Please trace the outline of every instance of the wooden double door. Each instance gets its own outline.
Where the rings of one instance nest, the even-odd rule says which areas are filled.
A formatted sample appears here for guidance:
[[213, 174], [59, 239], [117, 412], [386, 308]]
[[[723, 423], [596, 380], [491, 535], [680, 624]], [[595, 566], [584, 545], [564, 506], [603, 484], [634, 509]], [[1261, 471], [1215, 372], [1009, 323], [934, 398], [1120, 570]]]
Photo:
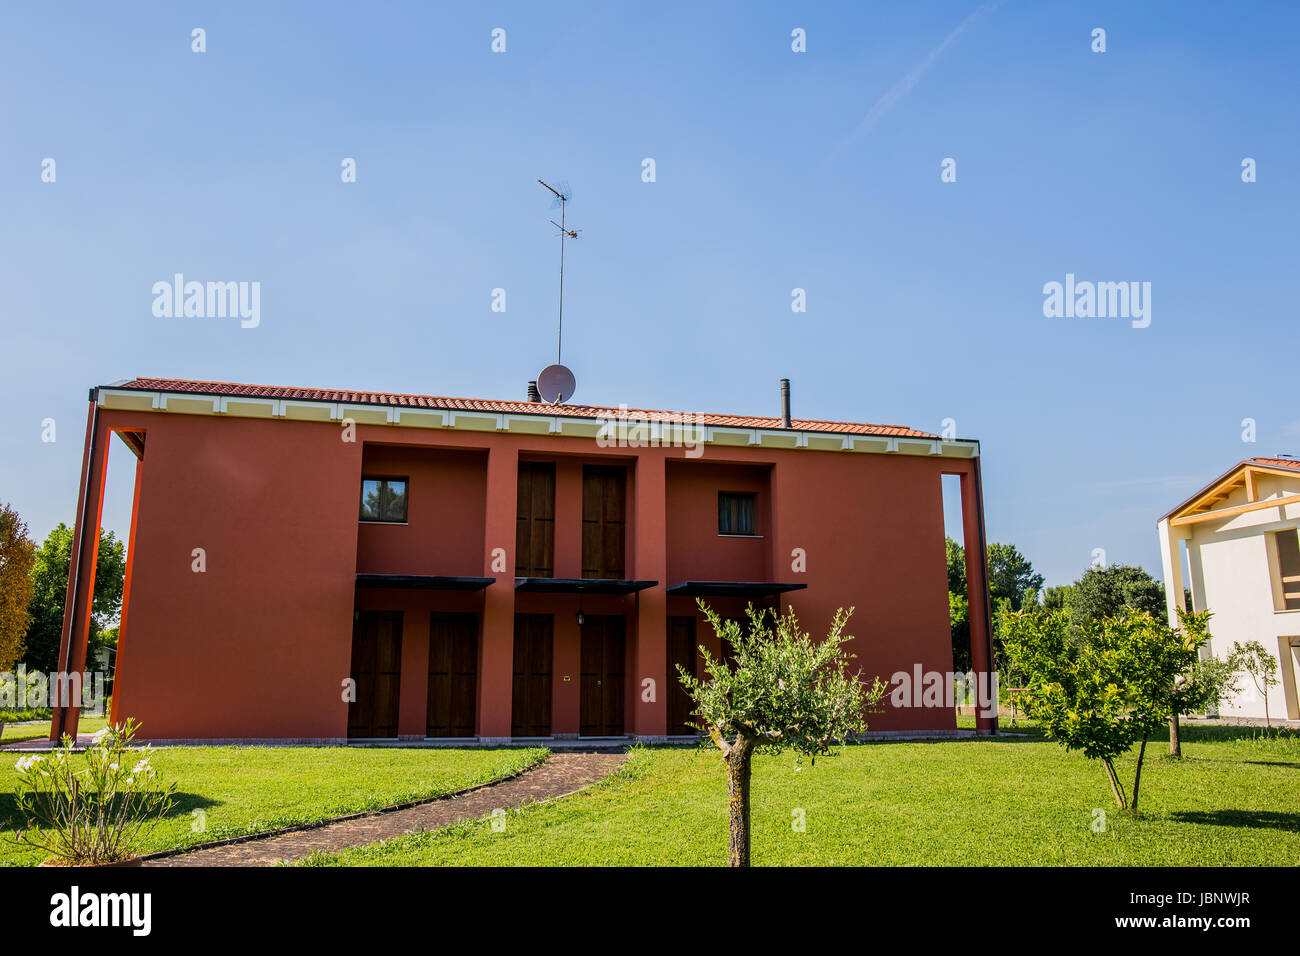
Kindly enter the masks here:
[[354, 683], [355, 698], [349, 703], [348, 722], [348, 738], [373, 738], [396, 737], [398, 733], [399, 695], [401, 666], [403, 614], [399, 611], [357, 611], [354, 617], [351, 663], [351, 676]]
[[472, 613], [448, 613], [434, 612], [430, 619], [426, 737], [471, 737], [475, 736], [478, 646], [478, 616]]
[[625, 617], [610, 615], [586, 615], [581, 630], [580, 663], [580, 736], [620, 736], [624, 734], [625, 690]]

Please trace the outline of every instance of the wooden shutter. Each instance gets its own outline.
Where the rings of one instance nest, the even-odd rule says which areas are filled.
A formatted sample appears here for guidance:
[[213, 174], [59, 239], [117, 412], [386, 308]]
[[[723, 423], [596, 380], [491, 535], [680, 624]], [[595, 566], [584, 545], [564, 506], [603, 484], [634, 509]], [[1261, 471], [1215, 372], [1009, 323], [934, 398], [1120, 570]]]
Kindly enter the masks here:
[[621, 579], [625, 577], [625, 539], [626, 471], [623, 467], [585, 466], [583, 473], [583, 536], [582, 577], [587, 578]]
[[519, 466], [517, 500], [516, 575], [522, 577], [553, 577], [555, 470], [553, 463], [521, 462]]

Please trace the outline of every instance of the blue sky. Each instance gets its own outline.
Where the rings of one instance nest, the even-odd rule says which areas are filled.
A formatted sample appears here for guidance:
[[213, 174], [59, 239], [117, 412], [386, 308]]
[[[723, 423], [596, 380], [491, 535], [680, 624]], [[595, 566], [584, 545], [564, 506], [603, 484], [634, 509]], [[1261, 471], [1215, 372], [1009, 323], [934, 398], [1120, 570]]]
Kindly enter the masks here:
[[[1100, 546], [1110, 559], [1159, 569], [1155, 519], [1242, 456], [1300, 450], [1290, 348], [1300, 281], [1297, 267], [1300, 9], [1292, 4], [967, 3], [550, 5], [512, 4], [7, 4], [0, 11], [0, 319], [6, 353], [0, 385], [0, 492], [41, 536], [74, 513], [87, 386], [143, 375], [511, 398], [555, 355], [555, 244], [539, 177], [571, 183], [570, 223], [584, 230], [567, 257], [565, 361], [579, 376], [577, 402], [776, 415], [778, 378], [792, 378], [796, 417], [899, 423], [938, 432], [945, 417], [982, 442], [989, 536], [1018, 545], [1053, 584], [1073, 580]], [[179, 271], [191, 279], [260, 281], [262, 323], [153, 317], [151, 286]], [[1044, 318], [1042, 285], [1070, 273], [1087, 280], [1151, 282], [1151, 320]], [[130, 473], [124, 448], [114, 455], [104, 525], [123, 533], [129, 516]], [[343, 158], [357, 160], [357, 183], [340, 182]], [[1256, 159], [1258, 182], [1241, 182], [1242, 158]], [[506, 288], [507, 312], [490, 311], [492, 289]], [[806, 289], [807, 313], [791, 312], [793, 288]], [[957, 182], [939, 181], [944, 158], [956, 159]], [[506, 30], [506, 53], [491, 53], [491, 30]], [[1241, 441], [1244, 417], [1257, 420], [1257, 443]], [[206, 53], [191, 52], [192, 28], [206, 30]], [[57, 442], [40, 441], [45, 417], [57, 421]], [[792, 29], [806, 30], [807, 52], [791, 51]], [[40, 181], [44, 158], [56, 160], [56, 182]], [[1091, 52], [1096, 27], [1106, 29], [1106, 53]], [[656, 160], [656, 182], [641, 181], [645, 157]]]

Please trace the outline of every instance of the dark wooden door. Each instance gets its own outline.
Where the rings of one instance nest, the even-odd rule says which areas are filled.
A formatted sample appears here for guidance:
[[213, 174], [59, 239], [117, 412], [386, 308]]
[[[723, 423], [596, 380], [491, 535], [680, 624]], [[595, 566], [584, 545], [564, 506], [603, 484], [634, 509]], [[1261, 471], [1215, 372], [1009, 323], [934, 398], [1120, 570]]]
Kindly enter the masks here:
[[620, 467], [598, 466], [585, 466], [583, 472], [583, 539], [582, 574], [583, 578], [623, 579], [625, 575], [625, 556], [626, 469]]
[[580, 669], [580, 734], [584, 736], [618, 736], [624, 734], [625, 684], [625, 638], [624, 617], [618, 616], [586, 615], [581, 630]]
[[555, 468], [553, 463], [521, 462], [519, 466], [517, 496], [516, 576], [524, 577], [553, 577]]
[[351, 676], [355, 684], [355, 699], [349, 703], [348, 734], [350, 738], [397, 737], [398, 721], [403, 612], [389, 611], [359, 611], [355, 617], [352, 647]]
[[692, 677], [697, 676], [696, 661], [696, 619], [692, 616], [669, 616], [668, 621], [667, 646], [668, 681], [667, 708], [668, 734], [689, 734], [698, 733], [698, 729], [691, 724], [693, 704], [681, 681], [678, 664]]
[[551, 732], [552, 671], [553, 647], [553, 619], [551, 615], [533, 614], [517, 614], [515, 618], [514, 641], [511, 733], [512, 737], [550, 736]]
[[471, 613], [433, 613], [430, 625], [426, 735], [430, 737], [471, 737], [475, 735], [478, 643], [478, 617]]

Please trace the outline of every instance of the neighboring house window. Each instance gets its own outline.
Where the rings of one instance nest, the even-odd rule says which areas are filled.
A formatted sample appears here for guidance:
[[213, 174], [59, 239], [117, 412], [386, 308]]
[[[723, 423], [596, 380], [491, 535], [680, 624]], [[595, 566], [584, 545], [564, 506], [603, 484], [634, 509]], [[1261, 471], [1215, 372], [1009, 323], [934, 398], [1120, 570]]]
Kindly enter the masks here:
[[756, 535], [755, 512], [756, 493], [744, 493], [720, 492], [718, 498], [718, 533], [725, 535]]
[[402, 523], [407, 521], [407, 478], [363, 478], [361, 495], [360, 516], [361, 521]]
[[1295, 528], [1275, 533], [1283, 606], [1287, 610], [1300, 610], [1300, 539]]

